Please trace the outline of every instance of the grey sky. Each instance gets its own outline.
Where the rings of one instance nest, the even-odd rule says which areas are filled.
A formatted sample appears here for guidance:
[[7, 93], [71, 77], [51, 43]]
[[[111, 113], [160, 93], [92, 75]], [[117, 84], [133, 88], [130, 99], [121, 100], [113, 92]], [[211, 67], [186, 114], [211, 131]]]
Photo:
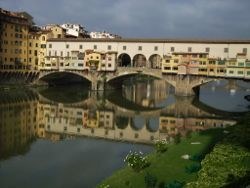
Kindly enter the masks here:
[[32, 15], [38, 25], [43, 25], [49, 23], [57, 23], [59, 24], [68, 22], [75, 23], [79, 23], [85, 26], [88, 31], [99, 31], [104, 30], [118, 34], [124, 37], [138, 37], [161, 38], [217, 38], [250, 39], [250, 0], [0, 0], [0, 7], [6, 9], [13, 11], [26, 11]]

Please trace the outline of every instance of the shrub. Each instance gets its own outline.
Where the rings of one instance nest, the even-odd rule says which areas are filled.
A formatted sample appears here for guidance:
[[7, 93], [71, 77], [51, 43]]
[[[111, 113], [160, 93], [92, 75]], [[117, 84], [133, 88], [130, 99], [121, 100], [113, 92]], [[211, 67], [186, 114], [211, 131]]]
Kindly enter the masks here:
[[143, 153], [141, 152], [131, 152], [130, 150], [130, 152], [126, 157], [124, 160], [124, 162], [126, 162], [128, 166], [130, 166], [134, 171], [138, 172], [145, 168], [149, 166], [150, 164], [147, 158], [148, 157], [143, 157]]
[[164, 139], [165, 140], [157, 140], [155, 143], [155, 148], [157, 152], [158, 153], [162, 153], [166, 151], [167, 149], [168, 142]]

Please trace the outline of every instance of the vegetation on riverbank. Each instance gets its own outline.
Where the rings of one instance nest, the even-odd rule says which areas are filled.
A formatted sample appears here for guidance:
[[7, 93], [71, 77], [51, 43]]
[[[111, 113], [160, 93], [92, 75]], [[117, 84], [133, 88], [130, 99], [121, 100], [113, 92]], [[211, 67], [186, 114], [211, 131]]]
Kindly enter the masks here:
[[199, 172], [197, 181], [188, 184], [187, 187], [215, 187], [245, 187], [250, 184], [250, 114], [249, 114], [234, 126], [228, 129], [229, 132], [221, 142], [216, 145], [211, 153], [207, 155], [203, 161], [201, 162], [202, 168]]
[[[195, 181], [197, 177], [195, 172], [199, 170], [200, 166], [200, 160], [213, 146], [217, 142], [222, 138], [223, 133], [223, 129], [212, 129], [202, 132], [198, 133], [194, 133], [190, 136], [180, 140], [177, 144], [170, 144], [166, 152], [160, 153], [155, 151], [148, 156], [148, 160], [150, 161], [150, 166], [138, 172], [134, 171], [131, 167], [126, 167], [116, 172], [110, 177], [103, 181], [98, 187], [113, 187], [111, 188], [133, 187], [182, 187], [186, 182]], [[190, 159], [184, 159], [183, 156], [191, 156]]]

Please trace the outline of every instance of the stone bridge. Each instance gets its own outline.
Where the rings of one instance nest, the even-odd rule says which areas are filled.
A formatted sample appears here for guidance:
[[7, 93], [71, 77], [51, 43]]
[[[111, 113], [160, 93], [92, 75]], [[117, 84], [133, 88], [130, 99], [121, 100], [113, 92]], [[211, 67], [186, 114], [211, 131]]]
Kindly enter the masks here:
[[[7, 80], [11, 78], [13, 82], [21, 82], [29, 84], [48, 84], [52, 78], [60, 79], [60, 75], [67, 75], [70, 77], [76, 76], [82, 79], [88, 80], [91, 84], [91, 90], [95, 91], [100, 90], [104, 90], [108, 84], [117, 81], [121, 81], [128, 77], [135, 75], [145, 75], [164, 80], [170, 84], [175, 88], [175, 94], [179, 96], [191, 96], [199, 93], [199, 86], [208, 82], [212, 81], [218, 78], [204, 76], [192, 75], [163, 74], [162, 73], [161, 69], [156, 69], [144, 67], [119, 67], [113, 72], [102, 72], [83, 70], [52, 70], [30, 71], [18, 71], [12, 70], [0, 72], [0, 76], [1, 80]], [[119, 86], [121, 86], [121, 82], [119, 82]]]
[[111, 83], [118, 79], [125, 80], [123, 79], [134, 75], [145, 75], [164, 80], [170, 84], [175, 88], [175, 94], [181, 96], [190, 96], [198, 94], [199, 88], [198, 86], [214, 80], [215, 78], [204, 76], [190, 75], [162, 74], [161, 69], [155, 69], [143, 67], [118, 67], [115, 72], [97, 72], [73, 70], [63, 70], [59, 71], [55, 70], [41, 71], [36, 81], [41, 80], [48, 80], [51, 75], [55, 75], [60, 73], [77, 75], [91, 82], [91, 90], [105, 90], [105, 83]]

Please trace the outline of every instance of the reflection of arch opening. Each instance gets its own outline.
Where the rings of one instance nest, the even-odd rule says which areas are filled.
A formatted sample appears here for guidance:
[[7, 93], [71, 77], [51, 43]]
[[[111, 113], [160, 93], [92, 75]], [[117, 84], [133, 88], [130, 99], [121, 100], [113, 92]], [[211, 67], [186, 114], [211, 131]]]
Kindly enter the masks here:
[[157, 54], [154, 54], [150, 56], [149, 61], [149, 68], [160, 69], [161, 69], [161, 66], [162, 60], [161, 56]]
[[125, 53], [121, 54], [118, 56], [118, 67], [131, 67], [131, 59], [129, 55]]
[[134, 130], [138, 130], [142, 129], [145, 124], [145, 119], [143, 117], [135, 116], [135, 117], [131, 119], [131, 128]]
[[125, 129], [128, 125], [129, 121], [128, 117], [117, 117], [116, 116], [115, 121], [117, 128], [121, 129]]
[[71, 84], [73, 85], [68, 85], [65, 89], [65, 86], [60, 86], [48, 87], [44, 89], [41, 89], [38, 91], [41, 96], [47, 100], [52, 101], [58, 103], [77, 103], [86, 100], [88, 97], [88, 89], [86, 86], [82, 85], [75, 85]]
[[146, 127], [149, 132], [154, 132], [158, 131], [159, 127], [159, 118], [149, 118], [151, 119], [147, 120], [146, 125]]
[[133, 66], [136, 67], [146, 67], [146, 61], [147, 63], [146, 57], [142, 54], [138, 54], [134, 56], [133, 61]]

